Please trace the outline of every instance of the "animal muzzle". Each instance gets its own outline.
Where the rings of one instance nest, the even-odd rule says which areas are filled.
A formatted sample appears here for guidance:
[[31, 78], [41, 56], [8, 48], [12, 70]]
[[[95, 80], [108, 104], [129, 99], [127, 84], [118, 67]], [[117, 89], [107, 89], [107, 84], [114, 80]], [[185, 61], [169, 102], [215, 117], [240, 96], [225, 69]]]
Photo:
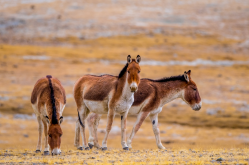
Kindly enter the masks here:
[[202, 106], [202, 102], [198, 103], [196, 103], [192, 108], [193, 110], [198, 111], [200, 110]]
[[59, 155], [61, 152], [62, 151], [58, 148], [54, 148], [52, 151], [52, 155]]
[[136, 92], [138, 90], [137, 83], [135, 83], [133, 82], [130, 86], [131, 92]]

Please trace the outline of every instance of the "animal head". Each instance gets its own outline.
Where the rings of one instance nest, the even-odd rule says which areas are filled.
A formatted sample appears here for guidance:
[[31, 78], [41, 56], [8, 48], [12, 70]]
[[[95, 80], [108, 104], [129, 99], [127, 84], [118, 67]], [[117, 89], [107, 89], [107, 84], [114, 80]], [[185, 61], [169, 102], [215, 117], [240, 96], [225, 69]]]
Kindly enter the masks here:
[[61, 153], [60, 147], [61, 143], [61, 137], [63, 133], [59, 123], [57, 124], [52, 124], [49, 126], [48, 135], [48, 141], [52, 154], [53, 156], [53, 154], [57, 155]]
[[61, 141], [61, 137], [63, 133], [61, 128], [60, 125], [63, 121], [63, 116], [60, 117], [59, 120], [55, 118], [54, 117], [53, 119], [54, 115], [50, 120], [48, 116], [44, 117], [46, 118], [46, 122], [47, 122], [49, 126], [48, 133], [48, 142], [53, 156], [54, 153], [56, 155], [61, 153], [60, 147]]
[[189, 105], [190, 105], [192, 109], [196, 111], [200, 110], [202, 105], [201, 98], [199, 94], [199, 92], [197, 86], [193, 80], [191, 78], [191, 71], [190, 69], [187, 73], [185, 70], [184, 75], [184, 77], [187, 83], [187, 84], [183, 91], [182, 96], [183, 100]]
[[128, 66], [126, 72], [127, 70], [128, 75], [128, 79], [127, 80], [130, 87], [131, 92], [136, 92], [138, 90], [138, 86], [140, 82], [140, 74], [139, 74], [141, 69], [140, 68], [139, 64], [141, 60], [141, 59], [140, 55], [137, 55], [136, 59], [131, 59], [131, 57], [129, 54], [127, 57], [127, 62]]

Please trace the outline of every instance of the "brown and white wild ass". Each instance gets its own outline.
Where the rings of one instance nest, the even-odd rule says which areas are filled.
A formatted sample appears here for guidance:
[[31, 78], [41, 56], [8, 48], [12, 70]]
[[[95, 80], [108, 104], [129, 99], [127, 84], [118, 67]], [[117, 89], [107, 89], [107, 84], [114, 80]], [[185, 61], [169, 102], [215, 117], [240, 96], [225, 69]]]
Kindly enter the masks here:
[[38, 142], [36, 152], [41, 152], [41, 146], [42, 132], [44, 128], [45, 140], [45, 145], [44, 154], [47, 155], [49, 154], [49, 145], [51, 150], [52, 155], [61, 153], [60, 146], [61, 142], [62, 130], [60, 125], [63, 120], [62, 114], [66, 103], [66, 98], [65, 91], [61, 84], [59, 80], [49, 75], [45, 77], [47, 78], [42, 78], [37, 81], [35, 85], [31, 96], [31, 100], [32, 106], [36, 115], [39, 126], [39, 131]]
[[[190, 69], [187, 73], [185, 71], [183, 75], [170, 77], [157, 80], [147, 79], [141, 79], [138, 90], [135, 94], [134, 99], [135, 99], [133, 104], [129, 111], [129, 114], [136, 115], [138, 116], [130, 136], [127, 141], [129, 148], [132, 148], [131, 144], [133, 138], [135, 134], [139, 129], [146, 117], [150, 116], [151, 121], [157, 145], [159, 149], [165, 149], [161, 142], [159, 133], [158, 122], [158, 114], [162, 111], [162, 107], [169, 102], [177, 98], [180, 98], [188, 104], [192, 109], [197, 111], [201, 109], [202, 101], [201, 103], [201, 98], [198, 91], [197, 86], [191, 78], [191, 72]], [[97, 129], [101, 115], [93, 113], [89, 116], [87, 120], [89, 127], [90, 136], [89, 139], [93, 139], [94, 144], [98, 149], [99, 147], [97, 135]]]
[[[107, 140], [109, 132], [110, 132], [115, 114], [119, 114], [122, 116], [121, 121], [121, 135], [122, 133], [121, 143], [124, 150], [128, 150], [128, 147], [126, 143], [125, 130], [126, 132], [126, 120], [128, 112], [134, 101], [134, 93], [138, 90], [138, 86], [140, 82], [140, 71], [139, 62], [141, 61], [141, 57], [138, 55], [136, 59], [131, 59], [131, 55], [127, 55], [127, 63], [118, 76], [106, 75], [97, 76], [93, 75], [86, 75], [80, 78], [76, 83], [74, 87], [74, 97], [77, 105], [78, 115], [78, 119], [76, 122], [75, 145], [79, 150], [85, 149], [89, 149], [88, 145], [91, 147], [94, 145], [93, 140], [90, 139], [88, 144], [86, 144], [85, 131], [85, 120], [90, 112], [93, 112], [99, 114], [108, 114], [107, 120], [106, 131], [105, 136], [102, 143], [102, 149], [105, 150], [107, 149]], [[79, 144], [80, 131], [82, 135], [82, 141], [83, 145], [81, 148]]]

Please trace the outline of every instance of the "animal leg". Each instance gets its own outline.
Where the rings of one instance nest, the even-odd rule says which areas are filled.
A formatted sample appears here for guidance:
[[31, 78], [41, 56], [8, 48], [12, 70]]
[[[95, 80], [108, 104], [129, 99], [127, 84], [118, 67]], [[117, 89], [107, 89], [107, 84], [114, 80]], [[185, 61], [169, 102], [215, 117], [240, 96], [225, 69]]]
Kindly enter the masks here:
[[38, 126], [39, 135], [38, 136], [38, 141], [37, 145], [36, 152], [40, 152], [41, 150], [41, 143], [42, 139], [43, 125], [42, 120], [40, 116], [37, 116]]
[[150, 119], [152, 124], [153, 131], [155, 136], [157, 145], [159, 149], [165, 149], [165, 148], [162, 144], [160, 138], [160, 131], [158, 127], [158, 114], [154, 114], [156, 115], [150, 115]]
[[100, 145], [98, 143], [97, 133], [97, 129], [101, 115], [99, 114], [93, 113], [89, 115], [87, 119], [87, 123], [89, 130], [89, 135], [88, 144], [90, 148], [90, 149], [95, 146], [95, 147], [100, 148]]
[[87, 117], [89, 113], [89, 109], [84, 105], [83, 104], [79, 110], [78, 109], [79, 115], [79, 120], [80, 126], [81, 124], [80, 130], [82, 137], [82, 147], [80, 147], [77, 149], [84, 150], [82, 149], [89, 150], [89, 148], [86, 142], [85, 129], [85, 120]]
[[107, 140], [110, 130], [111, 130], [113, 121], [115, 116], [114, 113], [113, 109], [109, 109], [107, 120], [107, 123], [105, 136], [102, 142], [102, 150], [107, 150]]
[[128, 137], [127, 143], [129, 148], [132, 148], [131, 143], [132, 143], [132, 139], [133, 139], [136, 133], [139, 129], [141, 126], [143, 122], [146, 118], [148, 116], [149, 112], [140, 112], [138, 116], [135, 124], [133, 128], [129, 138]]
[[128, 111], [122, 114], [121, 115], [121, 144], [123, 149], [125, 150], [129, 150], [129, 149], [126, 142], [126, 123]]
[[78, 148], [80, 147], [80, 125], [79, 120], [78, 118], [76, 122], [75, 133], [74, 146]]
[[45, 140], [45, 144], [44, 153], [49, 153], [49, 149], [48, 138], [48, 125], [46, 121], [43, 121], [44, 129]]

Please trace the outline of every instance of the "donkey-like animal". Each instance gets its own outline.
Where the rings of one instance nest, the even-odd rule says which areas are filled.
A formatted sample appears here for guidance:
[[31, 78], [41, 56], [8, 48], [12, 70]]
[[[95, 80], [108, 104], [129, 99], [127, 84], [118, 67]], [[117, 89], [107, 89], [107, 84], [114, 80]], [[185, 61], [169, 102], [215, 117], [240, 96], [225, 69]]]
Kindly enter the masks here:
[[[169, 102], [177, 98], [180, 98], [188, 104], [192, 109], [196, 111], [200, 110], [202, 105], [201, 98], [198, 91], [197, 86], [191, 78], [191, 73], [190, 69], [187, 73], [185, 71], [183, 75], [166, 78], [161, 79], [157, 80], [147, 79], [141, 79], [141, 81], [138, 90], [135, 94], [134, 99], [135, 99], [133, 104], [129, 111], [129, 114], [138, 116], [130, 136], [127, 141], [129, 148], [132, 148], [131, 144], [133, 138], [135, 134], [139, 129], [146, 117], [150, 116], [151, 121], [157, 145], [159, 149], [165, 149], [161, 142], [160, 137], [160, 132], [158, 126], [158, 114], [162, 111], [162, 107]], [[92, 113], [87, 120], [89, 127], [90, 136], [89, 139], [93, 139], [95, 147], [99, 148], [97, 136], [97, 129], [101, 115]]]
[[61, 152], [60, 148], [62, 132], [61, 125], [63, 118], [62, 114], [66, 103], [66, 98], [65, 91], [61, 84], [59, 80], [49, 75], [45, 77], [47, 78], [42, 78], [37, 81], [32, 92], [31, 99], [31, 103], [34, 111], [36, 115], [39, 126], [39, 131], [38, 142], [36, 152], [41, 152], [41, 146], [42, 132], [44, 129], [45, 139], [45, 144], [44, 155], [49, 155], [49, 145], [51, 150], [52, 155], [55, 154], [60, 154]]
[[[85, 120], [90, 112], [93, 112], [99, 114], [108, 114], [107, 121], [106, 131], [105, 136], [102, 143], [102, 150], [107, 150], [107, 139], [112, 126], [113, 120], [116, 113], [122, 115], [121, 122], [121, 135], [122, 133], [121, 143], [124, 150], [128, 150], [128, 147], [126, 143], [125, 130], [126, 132], [126, 120], [128, 112], [134, 101], [134, 93], [138, 90], [138, 86], [140, 82], [140, 69], [139, 62], [141, 61], [141, 57], [138, 55], [136, 59], [131, 59], [131, 55], [127, 55], [127, 63], [118, 76], [106, 75], [99, 76], [91, 75], [86, 75], [80, 78], [76, 83], [74, 87], [74, 97], [77, 105], [78, 115], [78, 119], [76, 123], [75, 146], [81, 150], [85, 149], [87, 150], [89, 149], [88, 145], [91, 147], [94, 145], [93, 140], [90, 139], [88, 144], [86, 144], [85, 131]], [[83, 145], [82, 147], [79, 145], [80, 131], [82, 135], [82, 141]]]

